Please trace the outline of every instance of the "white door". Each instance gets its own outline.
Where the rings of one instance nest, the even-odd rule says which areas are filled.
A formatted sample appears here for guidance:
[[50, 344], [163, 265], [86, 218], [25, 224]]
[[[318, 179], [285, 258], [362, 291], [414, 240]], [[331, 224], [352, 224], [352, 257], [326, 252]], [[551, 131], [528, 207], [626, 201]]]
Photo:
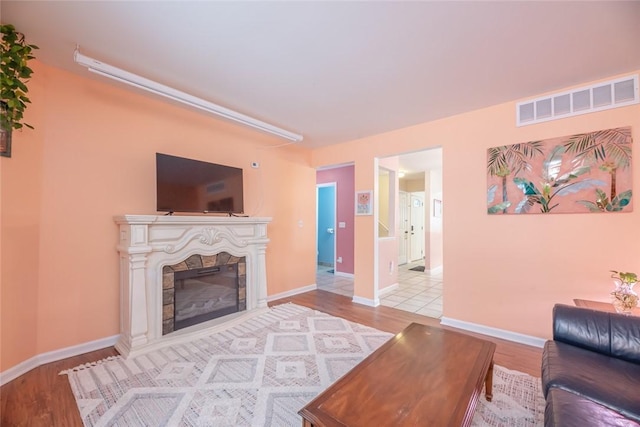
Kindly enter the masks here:
[[424, 231], [424, 194], [419, 192], [410, 194], [410, 226], [409, 230], [410, 238], [410, 249], [409, 258], [411, 262], [417, 261], [423, 259], [424, 255], [424, 240], [425, 236]]
[[399, 240], [399, 256], [398, 263], [399, 265], [406, 264], [408, 260], [409, 232], [410, 228], [409, 219], [409, 194], [403, 191], [399, 191], [399, 235], [398, 233]]

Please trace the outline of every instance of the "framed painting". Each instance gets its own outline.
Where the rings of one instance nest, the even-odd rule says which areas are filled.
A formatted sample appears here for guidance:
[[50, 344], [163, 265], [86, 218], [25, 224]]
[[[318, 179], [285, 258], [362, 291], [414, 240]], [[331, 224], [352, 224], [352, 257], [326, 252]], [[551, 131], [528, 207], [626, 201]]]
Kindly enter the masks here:
[[0, 156], [11, 157], [11, 138], [12, 134], [11, 130], [8, 131], [0, 127]]
[[631, 127], [622, 127], [568, 136], [490, 148], [487, 152], [487, 214], [611, 213], [616, 212], [629, 212], [633, 211], [632, 188], [632, 144]]
[[373, 215], [373, 191], [369, 190], [367, 191], [357, 191], [355, 198], [356, 205], [355, 214], [358, 215]]

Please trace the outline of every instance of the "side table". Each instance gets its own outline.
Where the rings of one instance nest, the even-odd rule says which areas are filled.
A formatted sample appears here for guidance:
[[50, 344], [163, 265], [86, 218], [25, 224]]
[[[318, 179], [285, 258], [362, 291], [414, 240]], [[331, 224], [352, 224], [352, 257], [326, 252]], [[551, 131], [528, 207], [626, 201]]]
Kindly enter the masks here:
[[[575, 306], [588, 308], [596, 310], [615, 313], [616, 312], [612, 304], [603, 302], [587, 300], [579, 299], [574, 299]], [[640, 307], [635, 307], [632, 312], [632, 315], [636, 316], [640, 316]]]

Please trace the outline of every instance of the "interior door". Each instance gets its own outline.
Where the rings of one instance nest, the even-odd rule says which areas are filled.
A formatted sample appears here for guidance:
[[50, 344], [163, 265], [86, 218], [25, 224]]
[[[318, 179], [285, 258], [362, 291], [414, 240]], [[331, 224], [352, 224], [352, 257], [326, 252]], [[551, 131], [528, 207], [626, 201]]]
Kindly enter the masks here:
[[326, 184], [318, 185], [317, 190], [317, 250], [318, 256], [317, 263], [320, 265], [333, 267], [335, 262], [335, 228], [336, 206], [336, 189], [335, 182], [331, 184]]
[[399, 191], [399, 235], [398, 233], [399, 240], [399, 257], [398, 262], [399, 266], [408, 262], [409, 231], [410, 227], [409, 220], [409, 194], [403, 191]]
[[424, 228], [424, 193], [417, 192], [410, 195], [410, 227], [409, 231], [410, 239], [410, 251], [409, 258], [411, 262], [422, 260], [424, 256], [424, 241], [425, 237]]

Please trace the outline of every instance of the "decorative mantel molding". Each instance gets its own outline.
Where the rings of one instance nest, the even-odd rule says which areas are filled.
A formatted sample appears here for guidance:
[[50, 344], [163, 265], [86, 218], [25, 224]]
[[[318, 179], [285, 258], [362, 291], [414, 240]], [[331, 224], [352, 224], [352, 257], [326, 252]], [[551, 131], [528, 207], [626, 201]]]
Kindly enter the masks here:
[[226, 252], [238, 257], [246, 256], [246, 314], [267, 307], [267, 290], [265, 254], [268, 241], [267, 226], [272, 218], [186, 216], [124, 215], [113, 218], [119, 226], [120, 236], [117, 248], [120, 255], [120, 337], [115, 347], [125, 357], [145, 351], [159, 344], [185, 337], [206, 327], [217, 324], [228, 318], [234, 318], [243, 313], [228, 316], [162, 336], [162, 266], [178, 263], [195, 254], [210, 255]]

